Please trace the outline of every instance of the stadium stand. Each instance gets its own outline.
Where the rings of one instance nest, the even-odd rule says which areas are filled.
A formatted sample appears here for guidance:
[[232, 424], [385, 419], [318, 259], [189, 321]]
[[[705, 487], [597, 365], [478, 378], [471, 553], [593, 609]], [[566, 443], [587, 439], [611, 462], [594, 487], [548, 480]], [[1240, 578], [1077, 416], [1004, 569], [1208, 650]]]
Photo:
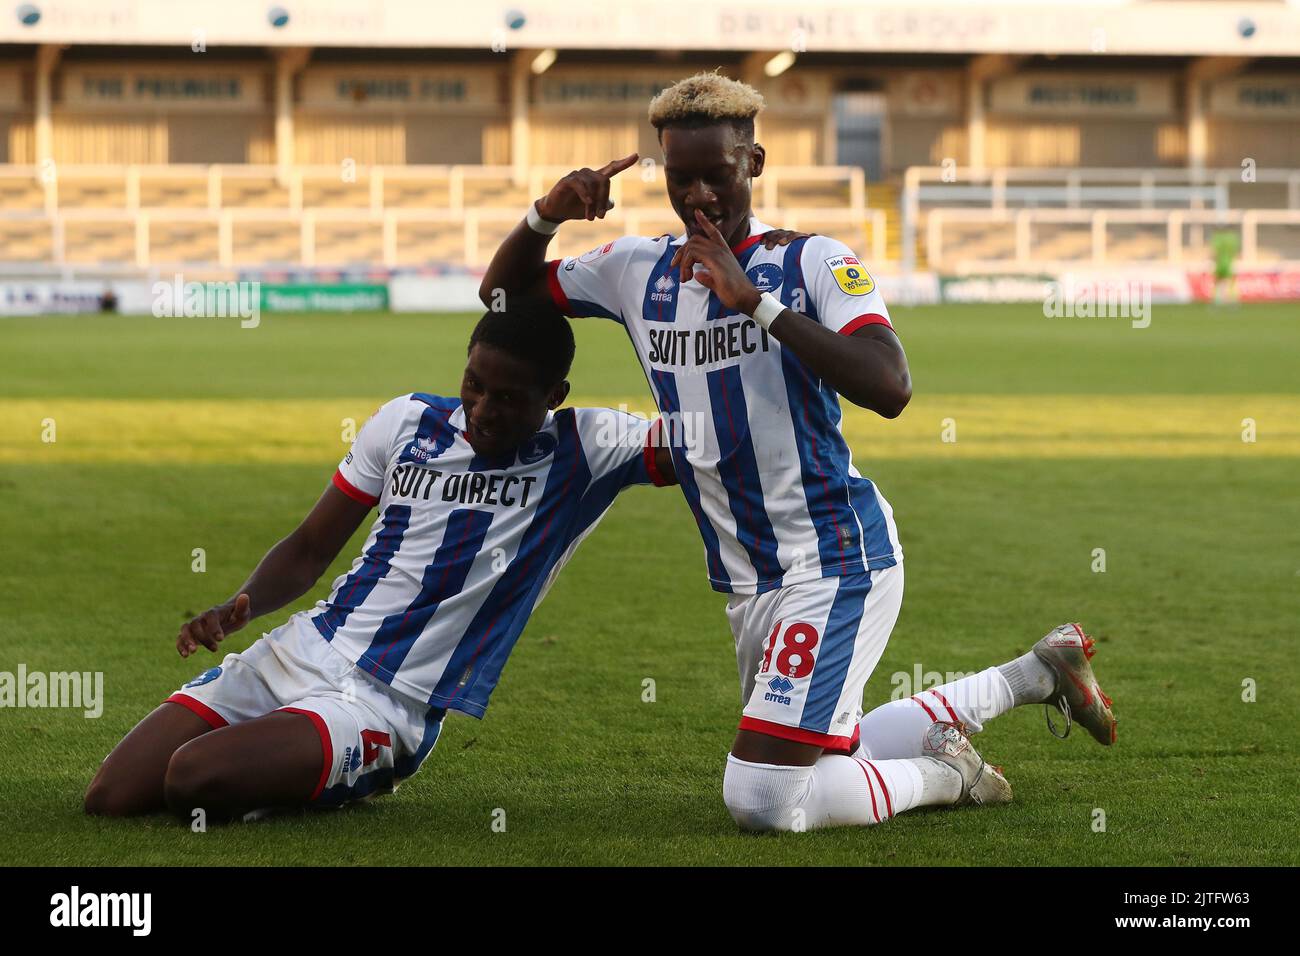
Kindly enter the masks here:
[[[531, 200], [567, 171], [638, 151], [644, 159], [613, 183], [614, 211], [602, 222], [569, 224], [551, 248], [572, 254], [624, 234], [681, 231], [665, 200], [656, 136], [645, 120], [646, 103], [664, 84], [715, 66], [760, 88], [768, 104], [757, 125], [770, 164], [755, 188], [755, 213], [772, 224], [833, 235], [885, 273], [1033, 272], [1083, 265], [1205, 266], [1215, 230], [1238, 230], [1243, 267], [1300, 266], [1300, 35], [1300, 14], [1278, 13], [1277, 27], [1254, 37], [1219, 30], [1237, 8], [1230, 0], [1209, 0], [1180, 10], [1182, 45], [1176, 54], [1159, 48], [1160, 2], [1111, 4], [1106, 38], [1061, 32], [1059, 53], [1041, 54], [1043, 24], [1074, 24], [1086, 5], [1058, 0], [1036, 20], [994, 2], [981, 10], [989, 30], [972, 32], [960, 9], [895, 24], [888, 4], [834, 12], [839, 19], [789, 56], [758, 40], [780, 31], [763, 8], [717, 32], [714, 49], [676, 51], [658, 23], [607, 21], [557, 0], [538, 0], [528, 17], [502, 25], [486, 50], [474, 19], [403, 5], [402, 30], [369, 18], [363, 42], [350, 21], [321, 19], [308, 42], [270, 26], [243, 26], [212, 52], [190, 50], [190, 35], [150, 6], [109, 45], [79, 39], [78, 16], [96, 24], [93, 0], [66, 0], [60, 20], [29, 27], [0, 21], [0, 273], [152, 274], [181, 266], [224, 273], [303, 269], [462, 270], [480, 269]], [[587, 17], [604, 32], [602, 50], [570, 50], [556, 40]], [[811, 25], [832, 8], [815, 0], [804, 11]]]

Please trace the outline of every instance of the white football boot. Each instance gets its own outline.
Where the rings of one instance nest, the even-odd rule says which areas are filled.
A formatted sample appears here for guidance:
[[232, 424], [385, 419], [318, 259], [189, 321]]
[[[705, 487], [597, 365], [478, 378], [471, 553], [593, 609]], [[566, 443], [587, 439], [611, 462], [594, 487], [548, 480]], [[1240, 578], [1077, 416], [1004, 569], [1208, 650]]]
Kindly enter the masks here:
[[976, 804], [981, 805], [1008, 803], [1012, 798], [1011, 787], [999, 768], [988, 765], [974, 747], [961, 724], [940, 721], [932, 724], [927, 731], [922, 744], [922, 755], [939, 761], [957, 770], [962, 780], [962, 793], [954, 805]]

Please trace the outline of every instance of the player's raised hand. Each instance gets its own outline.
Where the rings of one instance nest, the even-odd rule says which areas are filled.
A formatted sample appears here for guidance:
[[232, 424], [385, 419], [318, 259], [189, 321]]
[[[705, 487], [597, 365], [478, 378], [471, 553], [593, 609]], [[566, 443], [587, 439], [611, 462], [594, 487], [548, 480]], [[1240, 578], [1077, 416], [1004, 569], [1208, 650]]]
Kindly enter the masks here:
[[227, 635], [244, 627], [251, 620], [250, 599], [248, 593], [240, 593], [234, 600], [212, 608], [195, 617], [181, 627], [175, 644], [182, 659], [195, 652], [200, 644], [209, 650], [215, 652], [220, 641]]
[[[673, 257], [670, 267], [679, 267], [679, 280], [684, 283], [693, 278], [717, 295], [722, 304], [728, 309], [750, 315], [757, 306], [760, 294], [745, 274], [727, 242], [715, 225], [698, 208], [695, 212], [697, 226], [700, 231], [690, 236]], [[703, 266], [701, 270], [695, 271], [696, 264]]]
[[571, 172], [559, 180], [546, 195], [537, 201], [537, 212], [544, 219], [554, 222], [561, 222], [578, 219], [592, 220], [603, 217], [614, 205], [609, 201], [610, 179], [635, 164], [640, 154], [634, 153], [620, 159], [614, 160], [597, 169], [585, 168]]

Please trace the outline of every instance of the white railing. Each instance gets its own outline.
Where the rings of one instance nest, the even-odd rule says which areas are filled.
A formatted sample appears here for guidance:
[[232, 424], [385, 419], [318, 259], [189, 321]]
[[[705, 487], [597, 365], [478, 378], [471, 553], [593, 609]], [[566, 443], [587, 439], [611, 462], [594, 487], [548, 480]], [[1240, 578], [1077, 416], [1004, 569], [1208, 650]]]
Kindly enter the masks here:
[[[229, 268], [255, 264], [236, 254], [236, 227], [257, 223], [288, 225], [296, 232], [297, 249], [292, 258], [265, 264], [311, 267], [358, 265], [362, 260], [317, 254], [319, 226], [329, 223], [379, 228], [382, 253], [378, 264], [390, 269], [403, 265], [399, 251], [399, 229], [404, 223], [455, 226], [460, 235], [460, 264], [469, 267], [485, 266], [495, 249], [484, 248], [480, 237], [485, 225], [511, 226], [522, 218], [519, 209], [390, 209], [381, 211], [327, 208], [308, 209], [293, 214], [276, 209], [189, 210], [160, 208], [133, 212], [120, 209], [67, 209], [54, 213], [11, 213], [0, 215], [0, 229], [7, 223], [34, 223], [50, 229], [51, 265], [66, 265], [68, 225], [130, 225], [133, 231], [133, 266], [144, 269], [182, 264], [168, 258], [166, 249], [156, 249], [150, 227], [165, 223], [216, 228], [216, 258], [185, 264]], [[754, 212], [761, 219], [796, 230], [806, 223], [812, 228], [837, 234], [856, 249], [866, 241], [874, 262], [887, 259], [886, 214], [881, 210], [854, 211], [815, 208], [771, 210], [760, 208]], [[663, 210], [613, 210], [602, 222], [627, 235], [647, 234], [642, 221], [650, 219], [656, 232], [672, 214]]]
[[[306, 166], [283, 169], [269, 165], [166, 165], [37, 167], [0, 165], [0, 190], [5, 180], [29, 183], [43, 193], [40, 209], [0, 209], [0, 224], [42, 224], [50, 230], [51, 264], [58, 267], [67, 263], [67, 231], [70, 224], [132, 225], [134, 266], [141, 269], [174, 266], [165, 249], [154, 248], [150, 228], [157, 223], [190, 224], [216, 228], [216, 253], [213, 262], [184, 264], [230, 268], [239, 266], [236, 227], [246, 224], [289, 224], [297, 233], [297, 250], [292, 259], [274, 265], [333, 266], [357, 264], [317, 253], [320, 224], [352, 224], [380, 230], [383, 266], [399, 266], [399, 228], [406, 223], [442, 224], [460, 231], [461, 265], [484, 266], [494, 250], [481, 248], [480, 236], [485, 225], [510, 225], [520, 220], [523, 201], [515, 202], [512, 194], [540, 195], [573, 167], [538, 167], [530, 170], [525, 183], [515, 183], [513, 167], [460, 165], [343, 167]], [[867, 208], [864, 174], [858, 167], [770, 167], [761, 179], [756, 216], [785, 228], [798, 229], [803, 225], [832, 232], [853, 246], [869, 249], [875, 262], [887, 258], [886, 212]], [[611, 181], [611, 198], [616, 207], [601, 223], [627, 234], [641, 234], [644, 224], [677, 230], [672, 211], [661, 198], [650, 206], [623, 201], [633, 179], [639, 180], [645, 193], [664, 190], [662, 167], [653, 164], [633, 167]], [[783, 185], [809, 182], [839, 184], [848, 190], [848, 206], [780, 206]], [[145, 187], [189, 179], [196, 195], [190, 205], [152, 204], [145, 201]], [[437, 192], [440, 201], [425, 205], [388, 202], [388, 184], [417, 182]], [[61, 201], [60, 191], [106, 187], [115, 192], [103, 208]], [[474, 181], [497, 184], [513, 197], [499, 207], [466, 200]], [[226, 196], [227, 186], [252, 181], [267, 186], [259, 205], [241, 206]], [[311, 187], [344, 188], [327, 204], [313, 205], [305, 200]]]
[[[931, 267], [951, 270], [1027, 271], [1083, 265], [1100, 266], [1134, 262], [1108, 257], [1110, 225], [1162, 226], [1164, 231], [1164, 258], [1144, 261], [1177, 267], [1210, 259], [1201, 235], [1189, 242], [1187, 227], [1237, 227], [1241, 233], [1240, 266], [1249, 267], [1295, 261], [1282, 256], [1268, 262], [1261, 261], [1258, 234], [1259, 225], [1280, 225], [1295, 228], [1296, 247], [1300, 249], [1300, 209], [1206, 210], [1160, 210], [986, 209], [945, 208], [928, 210], [926, 222], [927, 256]], [[954, 223], [1012, 227], [1014, 252], [1010, 257], [982, 258], [968, 254], [950, 252], [943, 227]], [[1089, 230], [1089, 254], [1086, 258], [1054, 260], [1034, 252], [1033, 226], [1039, 224], [1087, 225]]]
[[1203, 169], [1187, 168], [1041, 168], [1029, 167], [973, 168], [911, 167], [904, 174], [903, 200], [950, 206], [954, 200], [976, 202], [997, 209], [1029, 203], [1058, 203], [1068, 208], [1079, 208], [1091, 202], [1124, 202], [1140, 208], [1154, 208], [1160, 201], [1186, 202], [1197, 199], [1210, 199], [1227, 209], [1230, 187], [1260, 183], [1286, 186], [1286, 209], [1300, 209], [1300, 169], [1238, 168]]
[[[365, 187], [365, 201], [361, 205], [332, 207], [385, 211], [385, 184], [411, 180], [447, 186], [448, 201], [436, 207], [464, 211], [467, 181], [492, 181], [510, 189], [524, 188], [528, 196], [539, 196], [573, 167], [551, 166], [532, 167], [525, 182], [515, 182], [513, 167], [477, 165], [343, 166], [296, 166], [288, 169], [265, 165], [62, 165], [45, 167], [26, 165], [0, 165], [0, 180], [28, 181], [44, 192], [43, 208], [50, 213], [60, 210], [59, 183], [116, 183], [123, 192], [122, 208], [132, 212], [146, 208], [222, 209], [231, 206], [223, 200], [225, 183], [254, 180], [273, 184], [287, 193], [285, 204], [276, 208], [298, 213], [304, 210], [303, 194], [308, 184]], [[848, 188], [848, 209], [860, 212], [867, 208], [864, 172], [860, 167], [833, 166], [769, 167], [759, 181], [759, 205], [772, 208], [781, 205], [780, 194], [782, 183], [839, 183]], [[147, 181], [179, 180], [205, 183], [203, 203], [186, 207], [150, 207], [141, 203], [142, 185]], [[663, 173], [659, 163], [633, 167], [611, 180], [611, 199], [618, 205], [631, 179], [662, 191]]]
[[[1074, 210], [1091, 221], [1095, 210], [1087, 206], [1102, 203], [1130, 207], [1133, 212], [1149, 210], [1159, 222], [1173, 212], [1207, 212], [1212, 218], [1231, 212], [1231, 187], [1259, 183], [1285, 187], [1285, 211], [1300, 211], [1300, 170], [1257, 168], [1048, 168], [1026, 167], [977, 168], [958, 166], [911, 167], [905, 171], [901, 200], [902, 269], [909, 274], [915, 268], [918, 236], [924, 220], [938, 212], [952, 220], [958, 213], [967, 211], [986, 217], [1020, 209], [1033, 209], [1039, 212]], [[932, 263], [940, 261], [927, 246], [927, 260]], [[1130, 210], [1105, 210], [1116, 215]]]

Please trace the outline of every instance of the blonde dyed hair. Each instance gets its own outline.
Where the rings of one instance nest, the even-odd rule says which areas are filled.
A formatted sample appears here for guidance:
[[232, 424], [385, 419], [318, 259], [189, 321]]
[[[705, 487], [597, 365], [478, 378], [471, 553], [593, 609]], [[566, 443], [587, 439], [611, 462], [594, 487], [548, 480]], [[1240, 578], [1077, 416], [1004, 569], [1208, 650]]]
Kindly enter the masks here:
[[715, 72], [703, 72], [681, 80], [657, 94], [649, 103], [649, 121], [658, 130], [677, 123], [705, 125], [717, 122], [750, 123], [765, 106], [764, 98], [757, 90], [746, 84]]

